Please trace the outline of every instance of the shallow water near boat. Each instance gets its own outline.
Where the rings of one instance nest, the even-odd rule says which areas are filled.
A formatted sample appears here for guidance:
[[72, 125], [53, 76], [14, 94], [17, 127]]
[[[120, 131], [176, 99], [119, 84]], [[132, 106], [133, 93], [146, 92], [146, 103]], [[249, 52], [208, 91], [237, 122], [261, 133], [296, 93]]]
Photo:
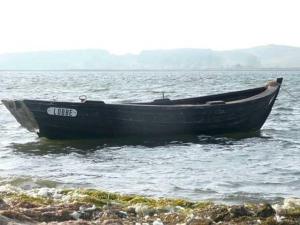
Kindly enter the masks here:
[[194, 200], [208, 200], [239, 203], [247, 201], [258, 202], [265, 200], [276, 202], [283, 198], [300, 195], [300, 105], [298, 100], [300, 96], [300, 71], [152, 71], [90, 71], [70, 72], [63, 71], [9, 72], [1, 71], [0, 76], [0, 98], [56, 99], [70, 101], [79, 101], [78, 96], [84, 94], [91, 100], [102, 100], [106, 102], [116, 102], [145, 101], [161, 98], [161, 92], [165, 92], [166, 97], [173, 99], [237, 90], [260, 86], [270, 79], [284, 77], [282, 89], [271, 114], [260, 132], [248, 134], [238, 134], [222, 136], [181, 136], [162, 138], [128, 138], [92, 140], [67, 140], [63, 141], [42, 139], [20, 127], [1, 103], [0, 106], [0, 186], [9, 183], [27, 189], [38, 187], [92, 187], [125, 193], [133, 193], [151, 196], [179, 197]]

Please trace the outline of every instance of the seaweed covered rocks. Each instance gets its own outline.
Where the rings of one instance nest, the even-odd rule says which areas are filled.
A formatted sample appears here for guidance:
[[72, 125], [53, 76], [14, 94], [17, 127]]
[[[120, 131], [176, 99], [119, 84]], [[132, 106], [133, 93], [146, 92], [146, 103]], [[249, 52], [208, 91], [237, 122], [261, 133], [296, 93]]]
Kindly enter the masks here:
[[0, 191], [0, 225], [24, 224], [33, 225], [37, 224], [50, 225], [89, 225], [93, 224], [104, 225], [172, 225], [212, 225], [216, 224], [233, 225], [253, 225], [257, 224], [268, 225], [285, 225], [300, 224], [300, 199], [292, 199], [286, 200], [283, 204], [272, 206], [266, 203], [262, 204], [228, 205], [216, 204], [209, 202], [194, 202], [181, 199], [155, 198], [150, 198], [134, 195], [124, 195], [97, 190], [89, 189], [73, 189], [69, 190], [43, 189], [30, 190], [26, 191], [7, 188], [5, 191]]

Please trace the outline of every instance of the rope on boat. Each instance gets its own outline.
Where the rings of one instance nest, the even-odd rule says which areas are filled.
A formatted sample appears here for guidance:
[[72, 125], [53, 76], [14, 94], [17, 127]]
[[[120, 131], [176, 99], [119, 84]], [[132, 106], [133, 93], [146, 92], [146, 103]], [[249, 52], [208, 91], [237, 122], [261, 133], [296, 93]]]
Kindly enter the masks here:
[[297, 100], [298, 100], [298, 98], [292, 94], [287, 90], [286, 86], [282, 86], [285, 88], [280, 89], [285, 92], [291, 97]]

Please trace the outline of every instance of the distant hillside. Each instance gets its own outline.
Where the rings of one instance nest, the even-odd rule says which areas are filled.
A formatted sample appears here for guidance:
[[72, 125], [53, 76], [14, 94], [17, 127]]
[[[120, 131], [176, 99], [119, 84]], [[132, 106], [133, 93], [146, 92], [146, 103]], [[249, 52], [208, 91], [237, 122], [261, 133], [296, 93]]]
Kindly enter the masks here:
[[300, 68], [300, 48], [287, 46], [273, 45], [267, 45], [246, 49], [242, 49], [226, 51], [215, 51], [208, 49], [182, 49], [160, 50], [153, 50], [143, 51], [139, 54], [114, 55], [104, 50], [79, 50], [19, 53], [4, 54], [0, 55], [0, 70], [74, 70], [78, 69], [99, 70], [111, 69], [115, 70], [130, 69], [225, 69], [244, 68], [248, 69], [255, 68]]
[[295, 47], [276, 45], [266, 45], [268, 46], [263, 46], [242, 50], [243, 52], [251, 54], [258, 58], [259, 58], [263, 67], [300, 67], [300, 49], [299, 47]]

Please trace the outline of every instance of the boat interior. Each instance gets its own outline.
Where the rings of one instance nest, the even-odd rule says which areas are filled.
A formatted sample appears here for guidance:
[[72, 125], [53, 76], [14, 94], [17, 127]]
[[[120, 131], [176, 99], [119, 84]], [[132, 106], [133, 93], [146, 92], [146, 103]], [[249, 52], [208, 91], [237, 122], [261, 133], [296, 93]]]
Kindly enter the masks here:
[[140, 103], [136, 103], [134, 104], [150, 105], [187, 105], [204, 104], [208, 104], [212, 105], [219, 104], [226, 104], [226, 102], [236, 101], [252, 97], [261, 93], [266, 90], [267, 86], [263, 87], [251, 89], [240, 91], [224, 93], [225, 94], [218, 94], [199, 97], [189, 98], [183, 99], [171, 100], [167, 98], [162, 99], [158, 99], [151, 102]]

